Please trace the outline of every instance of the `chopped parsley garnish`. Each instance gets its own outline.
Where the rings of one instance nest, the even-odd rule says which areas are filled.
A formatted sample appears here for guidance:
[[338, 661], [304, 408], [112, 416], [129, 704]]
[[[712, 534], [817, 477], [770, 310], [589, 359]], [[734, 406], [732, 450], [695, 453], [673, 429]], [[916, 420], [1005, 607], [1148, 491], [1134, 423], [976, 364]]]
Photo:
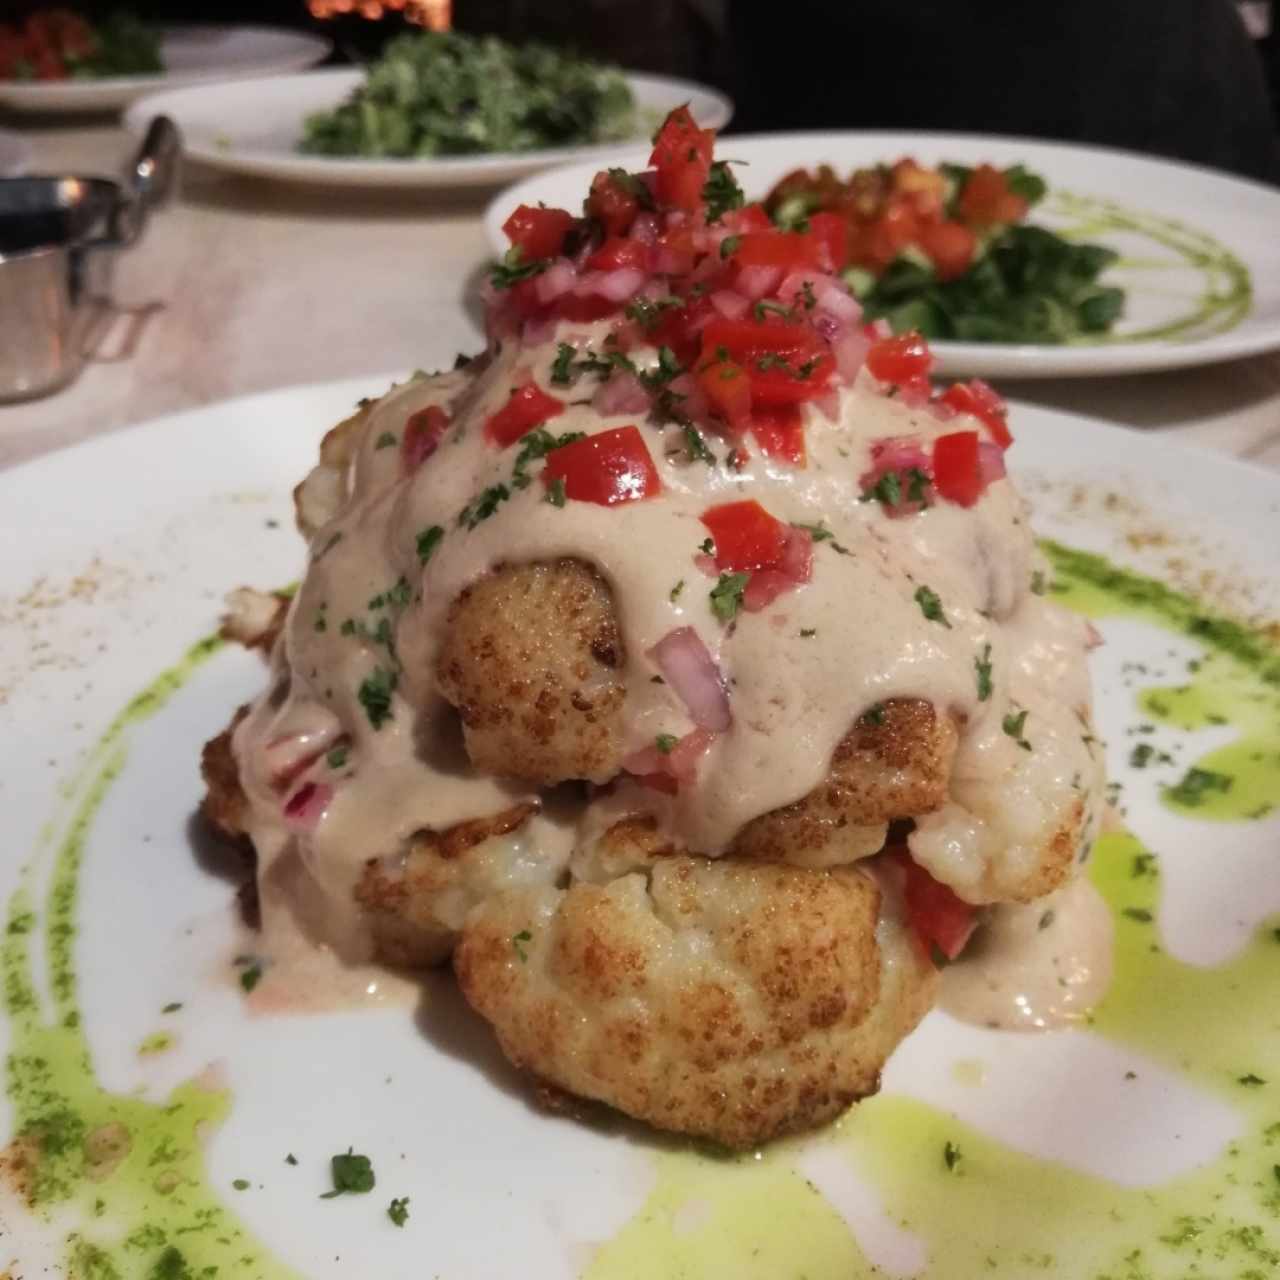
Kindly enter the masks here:
[[242, 1191], [246, 1190], [250, 1187], [250, 1183], [248, 1180], [241, 1178], [237, 1178], [232, 1181], [233, 1188], [238, 1191]]
[[712, 538], [708, 537], [699, 545], [699, 549], [703, 554], [712, 555], [715, 553], [715, 546]]
[[1136, 745], [1130, 753], [1129, 763], [1132, 767], [1140, 769], [1145, 768], [1155, 754], [1155, 748], [1149, 743], [1143, 742]]
[[1024, 735], [1024, 728], [1029, 712], [1024, 708], [1016, 714], [1008, 713], [1003, 717], [1002, 726], [1004, 733], [1015, 740], [1018, 746], [1030, 752], [1033, 748]]
[[490, 281], [495, 289], [507, 289], [519, 282], [537, 275], [546, 270], [550, 263], [549, 259], [536, 259], [525, 263], [522, 259], [523, 255], [519, 246], [513, 245], [500, 262], [495, 262], [490, 269]]
[[743, 594], [751, 576], [747, 573], [721, 574], [715, 587], [711, 589], [709, 596], [712, 612], [722, 621], [730, 621], [735, 617], [742, 603]]
[[256, 962], [252, 962], [242, 969], [239, 978], [242, 989], [247, 993], [252, 992], [261, 980], [262, 974], [262, 967]]
[[550, 381], [557, 385], [569, 385], [572, 375], [572, 363], [576, 354], [575, 348], [568, 343], [560, 342], [557, 348], [557, 355], [551, 367]]
[[327, 554], [343, 537], [343, 531], [339, 530], [334, 533], [326, 542], [315, 558], [317, 561]]
[[1253, 1073], [1249, 1073], [1238, 1078], [1237, 1083], [1246, 1087], [1260, 1087], [1266, 1084], [1266, 1080]]
[[962, 1152], [957, 1145], [948, 1140], [944, 1145], [943, 1152], [943, 1161], [948, 1171], [954, 1171], [962, 1160]]
[[349, 747], [345, 744], [341, 744], [328, 752], [326, 756], [326, 764], [333, 769], [342, 768], [347, 762], [349, 755]]
[[678, 739], [675, 735], [665, 734], [657, 734], [655, 744], [659, 752], [663, 754], [670, 754], [678, 743]]
[[344, 636], [356, 635], [359, 630], [358, 625], [354, 619], [348, 618], [340, 625], [340, 634]]
[[1046, 590], [1046, 582], [1043, 570], [1035, 570], [1032, 575], [1030, 585], [1030, 589], [1033, 594], [1040, 595], [1044, 595]]
[[[516, 489], [522, 489], [532, 483], [526, 469], [531, 462], [542, 459], [553, 450], [580, 440], [586, 435], [582, 432], [569, 432], [557, 436], [540, 427], [532, 430], [521, 438], [521, 447], [517, 454], [513, 465], [512, 484]], [[488, 517], [482, 514], [477, 521]], [[502, 501], [510, 494], [504, 494]]]
[[662, 344], [658, 351], [658, 363], [656, 367], [638, 375], [643, 384], [652, 390], [671, 381], [685, 371], [671, 347]]
[[926, 487], [930, 482], [930, 477], [917, 467], [911, 467], [905, 473], [908, 480], [906, 498], [908, 502], [917, 502], [927, 506], [928, 502]]
[[1155, 855], [1145, 852], [1134, 855], [1131, 867], [1131, 876], [1135, 878], [1158, 875], [1155, 866]]
[[625, 315], [639, 324], [642, 329], [649, 330], [657, 325], [664, 310], [682, 305], [682, 300], [675, 297], [653, 300], [638, 298], [634, 299], [625, 307]]
[[391, 716], [392, 695], [398, 683], [397, 673], [379, 666], [360, 683], [357, 696], [374, 730], [378, 730]]
[[691, 424], [686, 424], [683, 429], [686, 452], [691, 462], [699, 461], [713, 466], [716, 461], [715, 455], [707, 445], [701, 432]]
[[1154, 918], [1152, 912], [1144, 908], [1136, 908], [1130, 907], [1123, 909], [1122, 914], [1126, 917], [1140, 923], [1151, 923]]
[[993, 688], [992, 679], [991, 646], [988, 642], [984, 647], [982, 655], [974, 660], [979, 701], [985, 701], [990, 698]]
[[552, 479], [547, 488], [544, 501], [554, 506], [561, 508], [565, 506], [566, 496], [565, 479], [561, 475]]
[[728, 235], [721, 242], [719, 250], [719, 255], [722, 260], [731, 257], [739, 248], [741, 241], [741, 235]]
[[798, 380], [806, 380], [811, 377], [820, 362], [821, 356], [806, 361], [795, 370], [793, 376]]
[[426, 564], [431, 557], [444, 536], [444, 529], [438, 525], [433, 525], [417, 533], [416, 546], [417, 554], [420, 564]]
[[790, 308], [782, 304], [760, 299], [753, 304], [753, 314], [758, 321], [764, 321], [768, 313], [777, 314], [789, 320], [794, 318]]
[[731, 169], [729, 161], [713, 161], [703, 188], [703, 198], [706, 204], [706, 218], [708, 222], [718, 221], [725, 213], [742, 207], [744, 202], [744, 194]]
[[756, 368], [763, 373], [775, 368], [779, 368], [790, 371], [790, 365], [787, 358], [778, 353], [770, 352], [756, 359]]
[[813, 289], [812, 283], [807, 279], [802, 282], [801, 290], [804, 309], [812, 311], [816, 305], [816, 296]]
[[332, 1189], [319, 1197], [326, 1199], [349, 1193], [366, 1193], [372, 1190], [376, 1181], [369, 1157], [356, 1153], [349, 1147], [346, 1153], [334, 1155], [331, 1159], [331, 1169]]
[[463, 508], [457, 519], [457, 524], [469, 530], [475, 529], [479, 524], [493, 515], [501, 504], [510, 498], [510, 491], [505, 484], [498, 483], [485, 489], [474, 501]]
[[811, 638], [817, 635], [817, 631], [815, 628], [802, 628], [799, 633], [801, 638]]
[[1056, 913], [1052, 908], [1044, 911], [1039, 920], [1037, 926], [1038, 931], [1043, 931], [1051, 927], [1056, 918]]
[[641, 207], [647, 210], [653, 210], [655, 206], [653, 195], [646, 183], [636, 175], [620, 167], [613, 167], [608, 170], [608, 175], [615, 186], [620, 188], [635, 198]]
[[375, 443], [375, 449], [380, 450], [386, 448], [395, 446], [397, 439], [395, 435], [387, 430], [380, 434]]
[[524, 945], [532, 941], [532, 934], [528, 929], [524, 929], [512, 936], [511, 940], [512, 946], [521, 963], [527, 963], [528, 957]]
[[182, 1002], [171, 1002], [162, 1007], [162, 1013], [167, 1014], [171, 1014], [180, 1010], [183, 1006]]
[[285, 1158], [285, 1163], [293, 1166], [297, 1166], [298, 1162], [297, 1158], [292, 1153], [288, 1153]]
[[678, 599], [684, 588], [685, 584], [685, 579], [680, 579], [673, 587], [669, 594], [669, 600], [673, 603]]
[[863, 713], [860, 719], [878, 727], [885, 723], [885, 709], [882, 703], [875, 703]]
[[893, 471], [885, 471], [871, 488], [864, 490], [861, 496], [861, 501], [877, 500], [886, 506], [896, 506], [901, 502], [902, 494], [902, 486], [900, 473]]
[[1214, 792], [1225, 793], [1231, 790], [1234, 780], [1232, 776], [1218, 772], [1192, 767], [1175, 786], [1166, 789], [1166, 795], [1184, 805], [1194, 807], [1202, 804], [1207, 794]]
[[920, 585], [914, 594], [914, 598], [925, 618], [951, 629], [951, 624], [946, 616], [939, 596], [926, 585]]
[[405, 1224], [409, 1216], [408, 1211], [409, 1197], [393, 1198], [388, 1206], [387, 1214], [391, 1222], [396, 1226], [402, 1228]]

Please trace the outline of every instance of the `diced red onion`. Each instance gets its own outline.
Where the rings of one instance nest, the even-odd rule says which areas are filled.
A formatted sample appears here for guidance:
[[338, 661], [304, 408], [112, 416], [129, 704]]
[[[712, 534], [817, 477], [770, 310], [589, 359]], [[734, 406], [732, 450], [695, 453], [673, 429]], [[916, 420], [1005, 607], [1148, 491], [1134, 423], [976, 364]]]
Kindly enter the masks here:
[[538, 299], [542, 304], [549, 304], [572, 289], [577, 281], [577, 273], [573, 265], [568, 259], [559, 258], [552, 265], [535, 278], [535, 288]]
[[751, 305], [749, 300], [744, 296], [731, 290], [717, 290], [710, 294], [710, 301], [722, 317], [731, 320], [736, 320], [742, 317]]
[[1105, 640], [1102, 634], [1088, 619], [1084, 620], [1085, 634], [1085, 646], [1087, 650], [1091, 651], [1103, 645]]
[[283, 814], [286, 823], [293, 831], [307, 832], [313, 830], [333, 797], [334, 789], [327, 784], [307, 782], [289, 797], [284, 807]]
[[715, 739], [715, 734], [705, 729], [697, 728], [682, 737], [669, 752], [661, 752], [655, 744], [633, 752], [623, 759], [622, 768], [627, 772], [635, 775], [642, 785], [673, 794], [678, 790], [678, 785], [695, 781], [699, 761]]
[[759, 612], [781, 595], [809, 581], [812, 575], [813, 541], [809, 531], [791, 526], [788, 531], [781, 558], [776, 566], [753, 572], [743, 594], [743, 608], [749, 612]]
[[580, 294], [595, 293], [613, 302], [623, 302], [629, 300], [638, 291], [645, 281], [645, 275], [639, 268], [626, 267], [604, 272], [592, 272], [585, 276], [576, 290]]
[[558, 323], [557, 317], [552, 314], [531, 317], [525, 322], [521, 331], [522, 340], [526, 346], [532, 346], [541, 345], [550, 341], [554, 337]]
[[978, 447], [978, 461], [980, 476], [985, 487], [1006, 476], [1006, 470], [1003, 448], [993, 442], [983, 440]]
[[[668, 387], [671, 392], [682, 397], [680, 407], [684, 414], [696, 423], [707, 423], [710, 418], [710, 408], [705, 394], [695, 378], [686, 373], [672, 380]], [[692, 327], [695, 332], [703, 326]]]
[[905, 496], [911, 484], [907, 472], [918, 470], [932, 482], [932, 468], [930, 460], [917, 440], [912, 437], [890, 437], [874, 442], [871, 447], [871, 468], [860, 476], [859, 483], [864, 491], [873, 489], [885, 474], [896, 473], [901, 477], [903, 500], [895, 504], [882, 504], [886, 514], [894, 518], [916, 514], [926, 506], [929, 490], [926, 485], [925, 500], [909, 501]]
[[829, 314], [843, 324], [849, 325], [854, 324], [861, 318], [862, 310], [857, 300], [844, 288], [829, 277], [816, 293], [817, 311]]
[[833, 353], [840, 378], [845, 382], [850, 384], [856, 379], [864, 364], [871, 345], [870, 340], [857, 327], [849, 330], [837, 339], [833, 345]]
[[949, 404], [939, 399], [932, 399], [928, 405], [928, 411], [932, 417], [941, 422], [947, 422], [957, 417], [957, 411]]
[[658, 245], [655, 260], [655, 270], [658, 274], [667, 275], [681, 275], [691, 271], [693, 264], [692, 255], [665, 245]]
[[899, 399], [902, 404], [913, 410], [922, 409], [930, 403], [932, 390], [926, 378], [909, 380], [899, 385]]
[[801, 293], [806, 281], [814, 290], [825, 277], [824, 273], [809, 269], [794, 270], [787, 274], [779, 285], [776, 292], [778, 297], [785, 303], [790, 304], [795, 297]]
[[728, 695], [719, 669], [694, 627], [684, 626], [669, 632], [648, 652], [667, 683], [684, 704], [695, 724], [716, 733], [728, 730], [732, 722]]
[[838, 391], [834, 389], [821, 397], [811, 402], [831, 423], [836, 423], [839, 417], [840, 403]]
[[811, 578], [813, 558], [813, 535], [807, 530], [792, 525], [788, 530], [781, 560], [778, 566], [779, 570], [795, 584], [807, 583]]
[[713, 578], [718, 576], [719, 570], [714, 557], [704, 553], [700, 553], [694, 556], [694, 564], [700, 571], [708, 576]]
[[659, 224], [657, 216], [653, 212], [643, 211], [636, 215], [630, 231], [630, 236], [641, 243], [648, 245], [655, 245], [659, 232]]
[[753, 301], [761, 299], [772, 293], [781, 279], [782, 268], [770, 266], [747, 266], [739, 270], [735, 282], [737, 290]]
[[634, 374], [621, 370], [615, 370], [607, 380], [601, 384], [592, 401], [594, 409], [603, 416], [622, 414], [644, 414], [648, 412], [651, 404], [648, 391]]

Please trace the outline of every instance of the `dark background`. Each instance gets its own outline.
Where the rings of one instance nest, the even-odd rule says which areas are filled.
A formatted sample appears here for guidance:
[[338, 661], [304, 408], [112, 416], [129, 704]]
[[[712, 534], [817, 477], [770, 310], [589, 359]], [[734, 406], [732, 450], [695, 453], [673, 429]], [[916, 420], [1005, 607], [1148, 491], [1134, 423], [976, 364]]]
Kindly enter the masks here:
[[[568, 44], [626, 66], [709, 81], [731, 92], [738, 105], [734, 131], [856, 127], [972, 130], [1114, 145], [1218, 167], [1268, 181], [1279, 182], [1280, 39], [1251, 40], [1230, 0], [877, 0], [454, 0], [455, 29]], [[303, 0], [205, 0], [182, 4], [137, 0], [124, 7], [157, 21], [243, 21], [288, 25], [320, 31], [334, 39], [341, 62], [365, 60], [406, 24], [397, 14], [374, 22], [349, 15], [323, 21], [311, 17]], [[93, 16], [121, 7], [119, 0], [86, 0], [69, 6]], [[0, 0], [0, 10], [12, 17], [35, 6]]]

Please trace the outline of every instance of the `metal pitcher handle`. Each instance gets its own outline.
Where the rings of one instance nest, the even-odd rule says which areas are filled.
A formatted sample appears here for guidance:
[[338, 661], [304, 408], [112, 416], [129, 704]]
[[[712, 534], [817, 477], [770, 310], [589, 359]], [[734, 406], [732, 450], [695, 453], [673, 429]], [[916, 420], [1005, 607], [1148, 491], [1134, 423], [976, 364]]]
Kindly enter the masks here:
[[147, 218], [170, 198], [176, 188], [181, 159], [181, 134], [173, 121], [166, 116], [157, 116], [151, 122], [137, 153], [125, 173], [123, 198], [117, 206], [112, 221], [110, 239], [116, 247], [126, 247], [136, 242], [142, 234]]

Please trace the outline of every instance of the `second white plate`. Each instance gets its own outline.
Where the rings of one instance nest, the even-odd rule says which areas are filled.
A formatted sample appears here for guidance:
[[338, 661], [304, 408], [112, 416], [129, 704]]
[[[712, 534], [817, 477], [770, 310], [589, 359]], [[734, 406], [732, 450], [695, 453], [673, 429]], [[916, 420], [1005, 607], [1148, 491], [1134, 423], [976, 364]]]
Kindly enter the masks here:
[[[1050, 191], [1033, 220], [1059, 229], [1079, 228], [1086, 238], [1116, 248], [1123, 257], [1105, 278], [1127, 290], [1127, 312], [1113, 336], [1101, 343], [1056, 346], [935, 341], [931, 345], [945, 374], [986, 377], [1093, 376], [1202, 365], [1280, 348], [1280, 191], [1210, 170], [1115, 150], [984, 135], [872, 132], [831, 132], [727, 138], [719, 149], [724, 158], [739, 161], [738, 177], [749, 199], [760, 199], [787, 172], [829, 163], [839, 174], [909, 156], [923, 163], [1022, 164], [1046, 178]], [[596, 166], [581, 163], [536, 176], [501, 194], [485, 211], [486, 234], [496, 253], [509, 247], [500, 225], [520, 202], [578, 209]], [[645, 168], [649, 152], [636, 149], [613, 160], [631, 170]]]
[[[628, 147], [628, 143], [442, 158], [403, 159], [349, 158], [299, 153], [297, 147], [307, 115], [335, 108], [360, 84], [364, 73], [356, 69], [334, 69], [286, 79], [264, 78], [225, 86], [215, 85], [152, 95], [134, 104], [124, 119], [127, 127], [139, 136], [154, 115], [167, 114], [182, 128], [187, 156], [210, 165], [257, 176], [310, 184], [369, 187], [453, 187], [499, 185], [552, 165], [589, 160], [596, 166]], [[650, 115], [660, 117], [684, 102], [704, 127], [722, 128], [732, 114], [732, 101], [709, 87], [666, 77], [626, 73], [643, 122]]]

